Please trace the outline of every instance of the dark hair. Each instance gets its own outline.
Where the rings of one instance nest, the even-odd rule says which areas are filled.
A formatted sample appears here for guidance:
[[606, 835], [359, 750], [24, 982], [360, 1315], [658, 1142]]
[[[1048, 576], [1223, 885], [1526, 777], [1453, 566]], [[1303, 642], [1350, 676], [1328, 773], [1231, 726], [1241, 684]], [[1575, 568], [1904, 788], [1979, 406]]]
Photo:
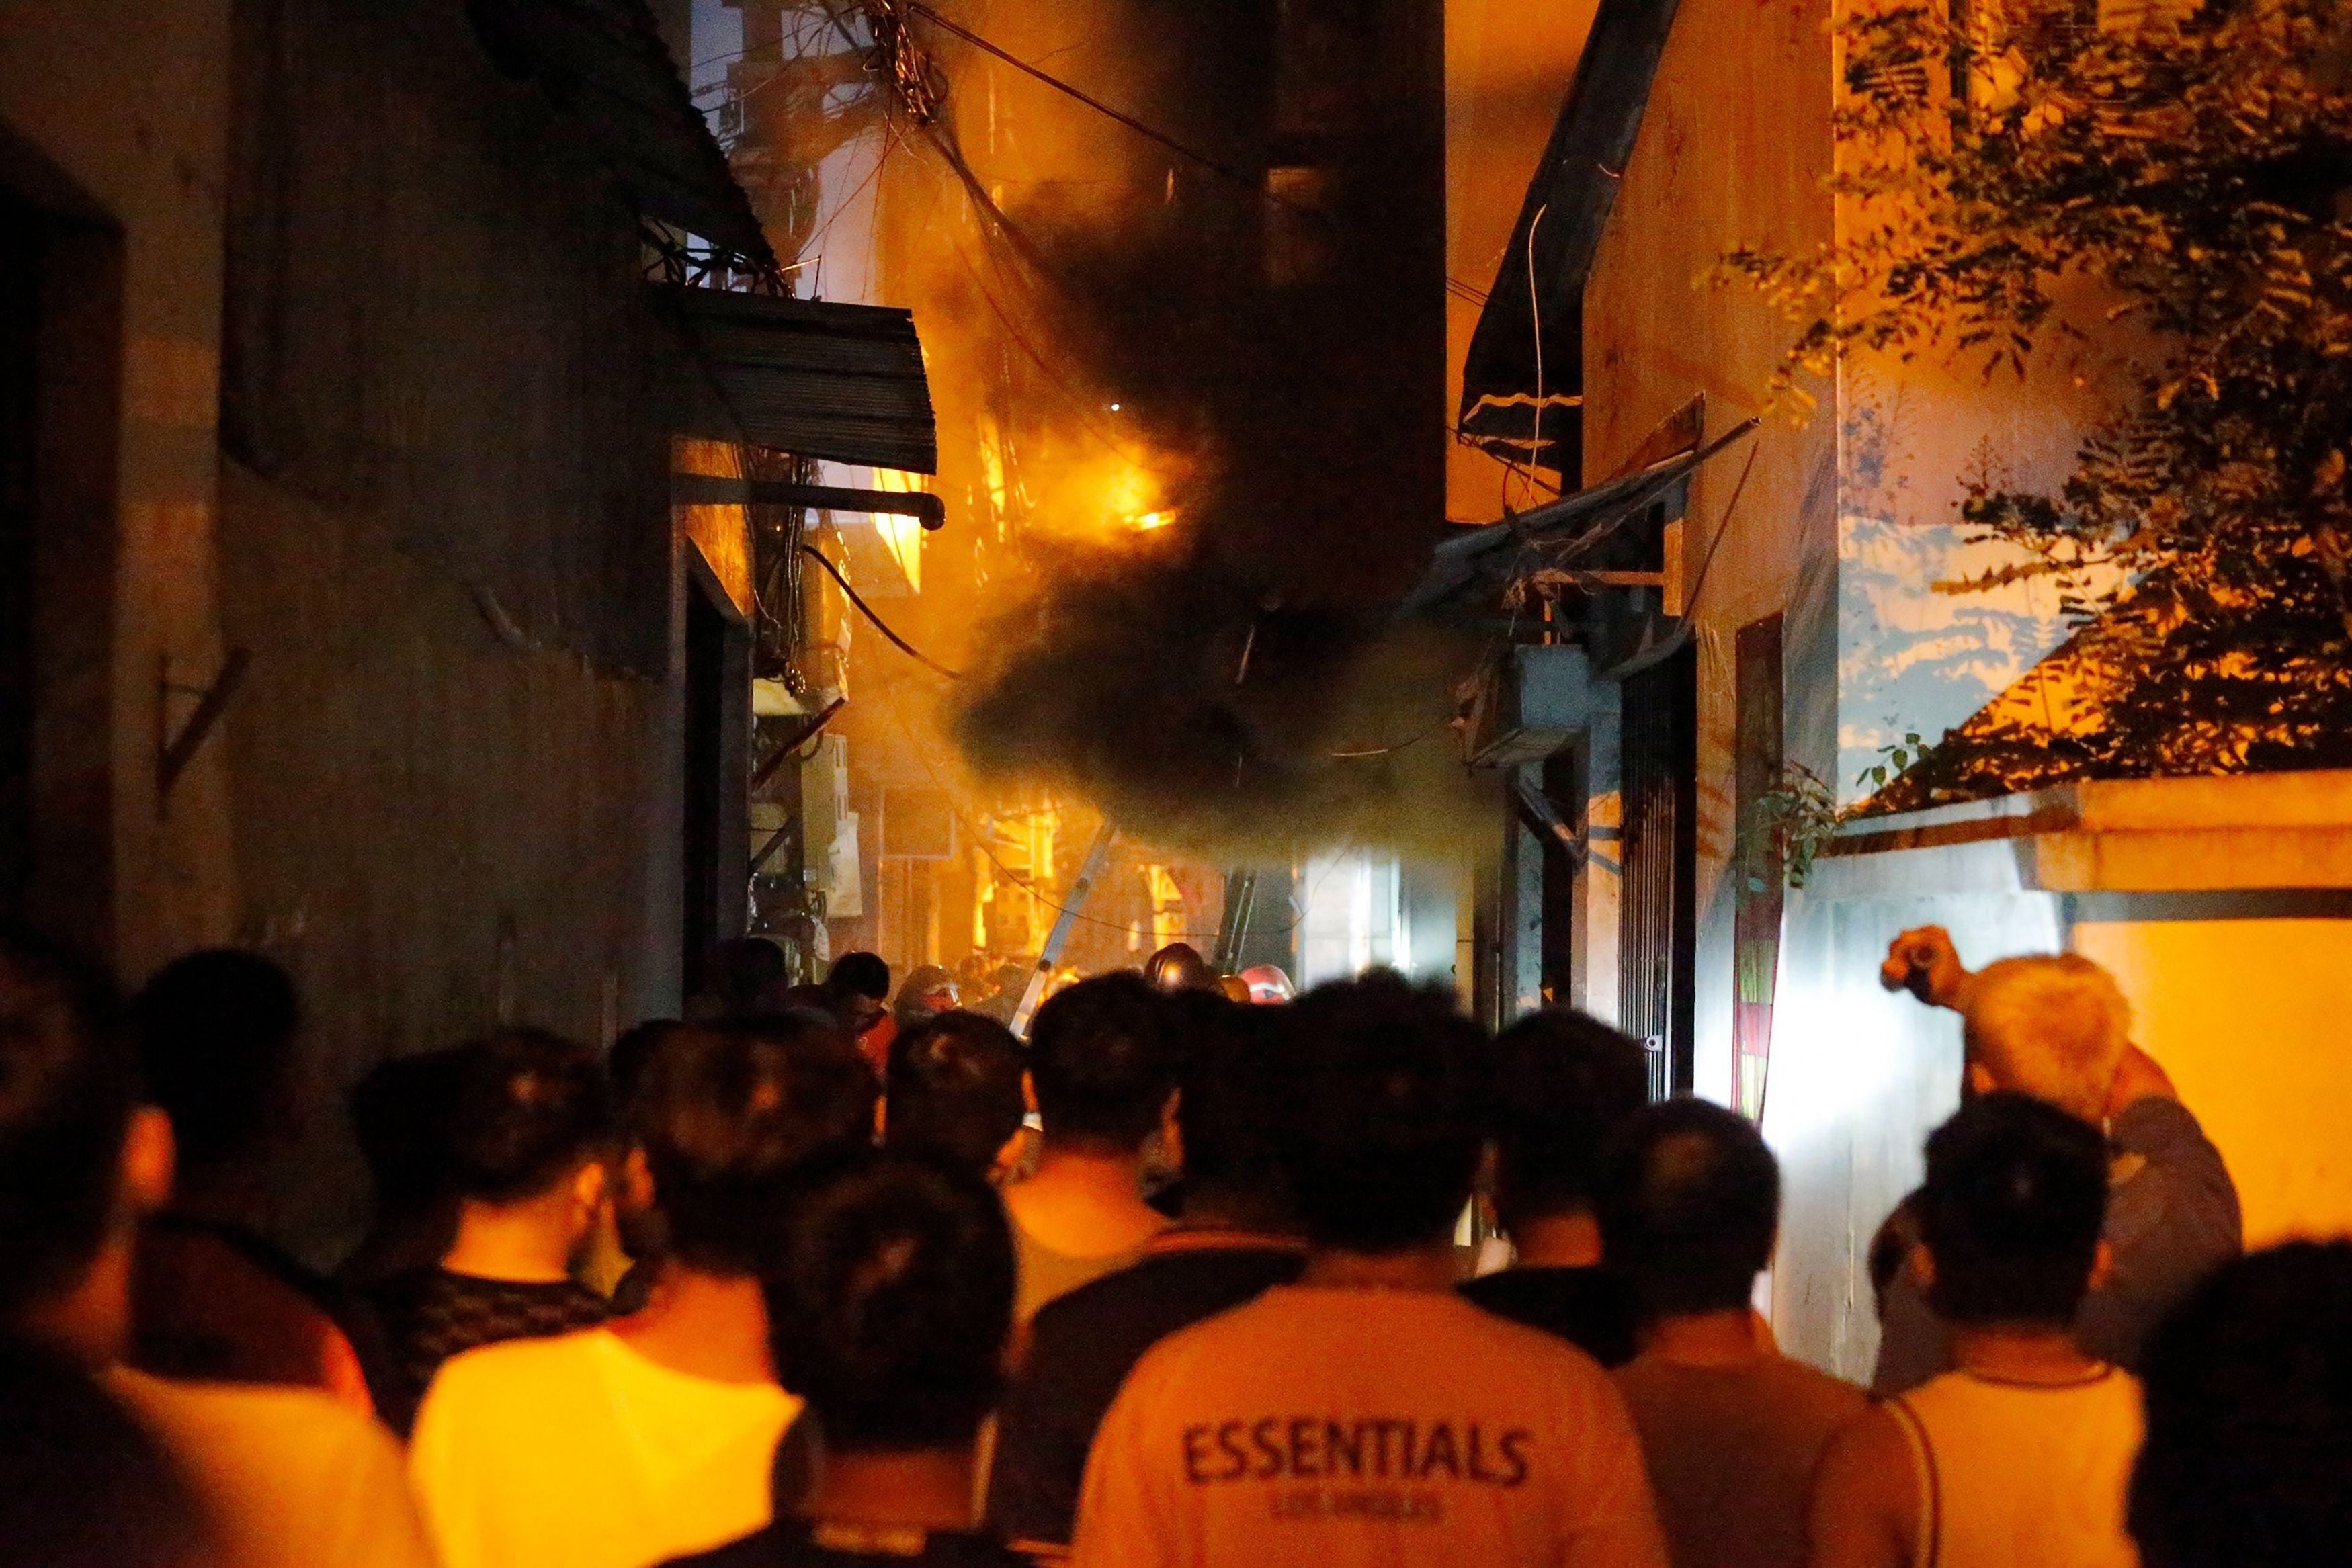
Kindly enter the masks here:
[[961, 1010], [944, 1012], [897, 1036], [890, 1045], [883, 1142], [891, 1149], [926, 1149], [983, 1175], [992, 1169], [1000, 1149], [1020, 1130], [1026, 1110], [1023, 1082], [1026, 1065], [1023, 1045], [1003, 1025], [975, 1013]]
[[2338, 1560], [2352, 1531], [2352, 1240], [2295, 1241], [2233, 1261], [2220, 1270], [2174, 1312], [2149, 1342], [2141, 1368], [2147, 1428], [2130, 1488], [2127, 1522], [2147, 1568], [2276, 1568]]
[[461, 1048], [449, 1124], [453, 1189], [461, 1197], [496, 1204], [539, 1197], [595, 1155], [613, 1132], [608, 1093], [601, 1065], [586, 1049], [544, 1031], [510, 1028]]
[[831, 1022], [813, 1015], [792, 1014], [719, 1026], [681, 1029], [664, 1037], [646, 1066], [633, 1111], [632, 1132], [646, 1159], [670, 1253], [690, 1266], [716, 1274], [753, 1272], [786, 1183], [795, 1169], [821, 1153], [871, 1141], [876, 1088], [870, 1068]]
[[717, 1016], [730, 1019], [761, 1016], [772, 1009], [789, 979], [789, 962], [781, 946], [771, 937], [753, 936], [724, 939], [713, 945], [704, 968], [703, 1000]]
[[1275, 1016], [1297, 1054], [1300, 1083], [1278, 1147], [1304, 1228], [1314, 1244], [1370, 1253], [1394, 1252], [1444, 1239], [1467, 1202], [1481, 1152], [1479, 1062], [1484, 1039], [1444, 989], [1418, 989], [1395, 974], [1376, 973], [1360, 979], [1324, 985]]
[[677, 1019], [654, 1019], [640, 1023], [616, 1036], [606, 1054], [606, 1072], [616, 1111], [625, 1117], [639, 1089], [646, 1068], [661, 1042], [673, 1032], [687, 1027]]
[[902, 1451], [961, 1447], [972, 1441], [1002, 1391], [1003, 1349], [1011, 1330], [1014, 1288], [1013, 1244], [1001, 1202], [987, 1183], [967, 1169], [921, 1155], [868, 1151], [837, 1156], [812, 1172], [789, 1207], [779, 1249], [765, 1281], [780, 1381], [807, 1400], [829, 1447], [839, 1450]]
[[0, 1342], [0, 1568], [173, 1568], [211, 1560], [205, 1521], [191, 1486], [157, 1439], [83, 1370], [44, 1349]]
[[1646, 1314], [1663, 1316], [1727, 1311], [1747, 1305], [1757, 1276], [1769, 1262], [1777, 1229], [1780, 1188], [1778, 1164], [1751, 1123], [1732, 1111], [1704, 1100], [1681, 1099], [1646, 1106], [1630, 1121], [1606, 1159], [1599, 1206], [1604, 1260], [1629, 1282]]
[[135, 1061], [113, 992], [100, 971], [34, 937], [0, 932], [0, 1322], [71, 1285], [91, 1263], [107, 1236], [117, 1201], [121, 1153], [139, 1093]]
[[1594, 1204], [1603, 1148], [1648, 1102], [1648, 1064], [1645, 1050], [1631, 1038], [1580, 1012], [1549, 1008], [1522, 1019], [1498, 1036], [1494, 1046], [1493, 1129], [1496, 1148], [1496, 1205], [1505, 1228], [1512, 1231], [1528, 1221], [1588, 1209]]
[[1884, 1318], [1886, 1293], [1903, 1271], [1920, 1239], [1917, 1192], [1914, 1192], [1896, 1204], [1874, 1232], [1866, 1254], [1866, 1269], [1874, 1291], [1874, 1311]]
[[877, 1001], [887, 1000], [891, 993], [891, 972], [886, 961], [872, 952], [857, 951], [844, 955], [832, 964], [823, 985], [836, 995], [857, 995]]
[[1176, 1082], [1176, 1051], [1166, 998], [1138, 974], [1120, 972], [1082, 981], [1056, 994], [1036, 1011], [1030, 1032], [1031, 1071], [1045, 1135], [1049, 1141], [1096, 1144], [1129, 1152], [1140, 1148], [1155, 1129]]
[[1158, 988], [1168, 991], [1199, 990], [1222, 995], [1219, 976], [1199, 951], [1189, 944], [1179, 941], [1160, 948], [1146, 961], [1144, 977]]
[[294, 983], [278, 964], [257, 954], [232, 949], [213, 949], [188, 954], [162, 968], [138, 995], [132, 1009], [146, 1092], [172, 1119], [178, 1159], [190, 1172], [214, 1170], [254, 1154], [288, 1111], [300, 1009]]
[[1191, 1194], [1246, 1200], [1255, 1207], [1287, 1214], [1289, 1195], [1280, 1156], [1281, 1128], [1295, 1112], [1299, 1088], [1297, 1053], [1271, 1011], [1234, 1003], [1215, 993], [1190, 989], [1173, 994], [1168, 1000], [1184, 1047], [1176, 1119], [1181, 1134], [1185, 1184]]
[[453, 1180], [452, 1126], [467, 1061], [467, 1047], [452, 1047], [387, 1060], [372, 1068], [352, 1091], [350, 1107], [356, 1142], [380, 1204], [396, 1205], [425, 1202], [449, 1196]]
[[1978, 1097], [1931, 1134], [1927, 1144], [1927, 1177], [1918, 1203], [1921, 1237], [1935, 1264], [1930, 1305], [1951, 1322], [2070, 1323], [2085, 1291], [2102, 1232], [2107, 1198], [2107, 1150], [2097, 1128], [2023, 1093], [2002, 1092]]

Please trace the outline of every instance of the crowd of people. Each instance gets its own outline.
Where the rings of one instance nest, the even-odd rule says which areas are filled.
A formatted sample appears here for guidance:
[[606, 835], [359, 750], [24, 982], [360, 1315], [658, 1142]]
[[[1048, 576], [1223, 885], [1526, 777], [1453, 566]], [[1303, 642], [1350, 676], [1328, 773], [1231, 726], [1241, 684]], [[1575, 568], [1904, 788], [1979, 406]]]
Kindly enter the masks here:
[[[1871, 1389], [1783, 1355], [1756, 1303], [1781, 1226], [1780, 1166], [1750, 1122], [1703, 1100], [1650, 1103], [1643, 1048], [1589, 1017], [1546, 1010], [1489, 1039], [1443, 993], [1377, 973], [1268, 1007], [1241, 1004], [1182, 961], [1080, 981], [1045, 1002], [1025, 1039], [957, 1001], [944, 971], [908, 977], [863, 953], [803, 988], [739, 954], [690, 1020], [643, 1024], [601, 1051], [522, 1028], [377, 1067], [347, 1106], [374, 1197], [370, 1223], [332, 1275], [312, 1271], [269, 1239], [306, 1115], [300, 997], [267, 958], [221, 950], [178, 960], [126, 1002], [97, 971], [28, 936], [0, 936], [0, 1568], [654, 1568], [1420, 1565], [2206, 1568], [2339, 1561], [2352, 1523], [2352, 1240], [2297, 1242], [2243, 1258], [2229, 1174], [2156, 1064], [2135, 1048], [2114, 981], [2078, 957], [2010, 958], [1972, 974], [1931, 930], [1897, 940], [1884, 978], [1963, 1018], [1962, 1106], [1926, 1144], [1925, 1178], [1868, 1246], [1882, 1333]], [[1508, 1266], [1472, 1276], [1488, 1232], [1508, 1239]]]

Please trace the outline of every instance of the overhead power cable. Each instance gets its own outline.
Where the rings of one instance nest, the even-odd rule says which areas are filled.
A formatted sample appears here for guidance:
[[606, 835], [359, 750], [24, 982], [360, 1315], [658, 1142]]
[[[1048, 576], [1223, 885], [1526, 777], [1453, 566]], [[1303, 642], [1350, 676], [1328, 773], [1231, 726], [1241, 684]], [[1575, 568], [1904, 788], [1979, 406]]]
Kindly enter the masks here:
[[[1198, 166], [1246, 189], [1274, 205], [1322, 227], [1333, 226], [1329, 214], [1293, 201], [1268, 188], [1259, 176], [1203, 153], [1135, 116], [1108, 103], [943, 16], [919, 0], [903, 0], [902, 8], [929, 21], [944, 31]], [[1449, 276], [1446, 280], [1447, 290], [1481, 308], [1488, 298], [1486, 292]]]
[[961, 673], [944, 666], [924, 653], [898, 634], [865, 601], [830, 559], [812, 546], [803, 543], [797, 548], [816, 561], [837, 584], [849, 601], [877, 631], [904, 653], [946, 678], [961, 680]]

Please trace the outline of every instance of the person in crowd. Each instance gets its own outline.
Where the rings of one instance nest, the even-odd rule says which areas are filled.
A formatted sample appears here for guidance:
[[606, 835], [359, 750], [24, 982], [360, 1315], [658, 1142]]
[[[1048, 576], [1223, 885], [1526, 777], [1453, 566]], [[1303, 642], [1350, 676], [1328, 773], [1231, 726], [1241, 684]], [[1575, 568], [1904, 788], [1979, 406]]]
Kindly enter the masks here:
[[1594, 1198], [1601, 1151], [1648, 1102], [1647, 1056], [1639, 1043], [1583, 1014], [1548, 1009], [1519, 1020], [1496, 1039], [1493, 1068], [1494, 1199], [1497, 1217], [1517, 1254], [1513, 1267], [1464, 1284], [1464, 1294], [1486, 1310], [1561, 1336], [1612, 1368], [1634, 1354], [1635, 1315], [1631, 1295], [1619, 1274], [1605, 1267]]
[[1600, 1215], [1604, 1253], [1633, 1291], [1643, 1318], [1642, 1352], [1615, 1374], [1641, 1438], [1674, 1568], [1801, 1568], [1807, 1557], [1807, 1511], [1812, 1479], [1829, 1441], [1866, 1408], [1862, 1389], [1777, 1354], [1755, 1333], [1749, 1303], [1756, 1278], [1769, 1263], [1777, 1236], [1780, 1185], [1778, 1165], [1753, 1124], [1732, 1111], [1700, 1100], [1675, 1100], [1638, 1111], [1613, 1149], [1601, 1186]]
[[1136, 1568], [1178, 1564], [1460, 1567], [1649, 1568], [1664, 1561], [1638, 1442], [1622, 1398], [1595, 1361], [1553, 1336], [1488, 1314], [1455, 1293], [1452, 1237], [1482, 1156], [1477, 1030], [1455, 1012], [1450, 997], [1387, 976], [1319, 988], [1276, 1018], [1297, 1061], [1297, 1089], [1281, 1134], [1280, 1158], [1311, 1252], [1301, 1281], [1168, 1337], [1143, 1356], [1104, 1418], [1086, 1472], [1073, 1551], [1079, 1568]]
[[2148, 1345], [2143, 1367], [2146, 1433], [2132, 1478], [2127, 1519], [2145, 1568], [2280, 1568], [2342, 1560], [2352, 1539], [2352, 1239], [2290, 1242], [2223, 1267], [2168, 1319]]
[[934, 965], [922, 965], [913, 970], [900, 988], [893, 1011], [899, 1035], [959, 1006], [959, 994], [955, 977], [947, 968]]
[[1904, 1568], [1920, 1562], [1961, 1568], [2130, 1568], [2137, 1560], [2125, 1529], [2126, 1486], [2141, 1437], [2140, 1390], [2131, 1375], [2084, 1353], [2073, 1333], [2080, 1303], [2109, 1256], [2101, 1234], [2108, 1201], [2105, 1145], [2095, 1127], [2032, 1096], [1997, 1090], [1979, 1096], [1930, 1136], [1917, 1210], [1922, 1239], [1908, 1270], [1950, 1329], [1957, 1369], [1871, 1408], [1832, 1440], [1823, 1458], [1810, 1517], [1814, 1568]]
[[608, 1311], [605, 1300], [574, 1280], [573, 1270], [604, 1208], [612, 1132], [606, 1086], [600, 1063], [583, 1049], [540, 1030], [509, 1030], [464, 1048], [450, 1113], [449, 1145], [458, 1214], [455, 1240], [436, 1267], [389, 1280], [371, 1293], [392, 1358], [388, 1382], [377, 1391], [379, 1409], [405, 1436], [424, 1393], [444, 1361], [469, 1350], [508, 1339], [567, 1333], [603, 1321]]
[[[588, 1271], [593, 1284], [602, 1279], [612, 1280], [608, 1306], [613, 1315], [625, 1317], [646, 1307], [667, 1248], [663, 1218], [643, 1184], [624, 1181], [608, 1185], [611, 1227], [593, 1242], [592, 1251], [604, 1255], [593, 1259]], [[635, 1124], [633, 1111], [648, 1066], [665, 1040], [687, 1027], [677, 1019], [656, 1019], [639, 1024], [617, 1036], [606, 1054], [606, 1073], [617, 1123], [625, 1128]]]
[[819, 988], [818, 1001], [854, 1040], [879, 1079], [887, 1073], [889, 1047], [897, 1032], [897, 1022], [889, 1008], [893, 976], [887, 962], [872, 952], [854, 951], [835, 959]]
[[759, 1274], [763, 1245], [795, 1171], [814, 1155], [870, 1140], [875, 1096], [871, 1072], [831, 1023], [809, 1016], [667, 1031], [646, 1063], [632, 1103], [633, 1144], [621, 1180], [662, 1214], [667, 1248], [646, 1309], [583, 1332], [494, 1344], [449, 1360], [429, 1388], [416, 1421], [410, 1471], [446, 1568], [635, 1568], [736, 1539], [769, 1521], [772, 1460], [798, 1405], [777, 1385]]
[[295, 986], [279, 966], [257, 954], [220, 948], [191, 954], [166, 965], [145, 987], [132, 1007], [142, 1070], [150, 1097], [173, 1122], [178, 1161], [173, 1201], [148, 1222], [134, 1287], [135, 1362], [147, 1370], [184, 1377], [316, 1387], [372, 1410], [362, 1362], [339, 1316], [339, 1292], [269, 1240], [277, 1166], [299, 1136], [297, 1044], [301, 1021]]
[[369, 1071], [351, 1092], [350, 1112], [355, 1140], [371, 1181], [371, 1210], [368, 1229], [338, 1270], [338, 1279], [348, 1288], [363, 1293], [392, 1278], [434, 1266], [456, 1239], [458, 1198], [452, 1185], [451, 1117], [463, 1071], [464, 1047], [451, 1047], [386, 1060]]
[[790, 981], [788, 958], [782, 947], [770, 936], [752, 936], [725, 939], [710, 948], [700, 994], [690, 1000], [689, 1016], [702, 1022], [761, 1017], [778, 1009]]
[[1279, 1125], [1293, 1111], [1299, 1086], [1286, 1041], [1266, 1016], [1206, 992], [1178, 998], [1187, 1022], [1176, 1117], [1186, 1178], [1182, 1218], [1144, 1245], [1140, 1260], [1045, 1304], [1033, 1322], [1030, 1343], [1000, 1417], [991, 1482], [989, 1519], [1016, 1546], [1059, 1553], [1070, 1542], [1087, 1456], [1102, 1417], [1129, 1371], [1151, 1345], [1173, 1333], [1298, 1279], [1306, 1255], [1276, 1151]]
[[951, 1009], [901, 1034], [895, 1040], [886, 1085], [883, 1143], [892, 1149], [927, 1149], [1001, 1184], [1019, 1162], [1027, 1106], [1025, 1050], [1003, 1025], [974, 1013]]
[[[2129, 1006], [2107, 972], [2076, 954], [2004, 958], [1974, 974], [1963, 967], [1948, 933], [1929, 926], [1897, 937], [1881, 973], [1884, 983], [1963, 1015], [1967, 1093], [2006, 1090], [2029, 1094], [2107, 1131], [2114, 1187], [2105, 1232], [2115, 1260], [2104, 1281], [2085, 1295], [2076, 1333], [2091, 1354], [2127, 1368], [2137, 1365], [2141, 1346], [2158, 1322], [2200, 1281], [2242, 1249], [2239, 1197], [2223, 1161], [2158, 1065], [2129, 1042]], [[1915, 1387], [1953, 1364], [1949, 1337], [1916, 1287], [1899, 1276], [1884, 1299], [1880, 1355], [1873, 1387], [1883, 1396]]]
[[672, 1564], [672, 1568], [1013, 1568], [1024, 1562], [973, 1526], [981, 1431], [999, 1396], [1012, 1318], [1014, 1260], [1003, 1208], [988, 1184], [966, 1166], [924, 1155], [845, 1151], [811, 1172], [785, 1215], [766, 1281], [776, 1364], [823, 1431], [823, 1457], [811, 1489], [798, 1500], [780, 1499], [772, 1522], [747, 1538]]
[[51, 1351], [0, 1337], [0, 1568], [209, 1568], [219, 1560], [204, 1512], [186, 1477], [157, 1441], [84, 1369]]
[[1044, 1136], [1036, 1170], [1029, 1178], [1005, 1189], [1021, 1266], [1016, 1318], [1025, 1323], [1047, 1301], [1136, 1261], [1144, 1244], [1167, 1226], [1168, 1218], [1145, 1202], [1141, 1188], [1146, 1146], [1172, 1113], [1177, 1058], [1167, 1000], [1139, 975], [1123, 972], [1084, 980], [1057, 994], [1038, 1009], [1030, 1034], [1031, 1074]]
[[[168, 1200], [173, 1161], [172, 1122], [160, 1109], [141, 1103], [137, 1056], [123, 1012], [102, 977], [34, 937], [0, 933], [0, 1336], [42, 1348], [96, 1375], [180, 1469], [211, 1531], [215, 1561], [228, 1568], [429, 1568], [432, 1560], [404, 1480], [397, 1444], [374, 1420], [329, 1394], [290, 1385], [181, 1382], [131, 1370], [124, 1364], [133, 1329], [131, 1283], [143, 1220]], [[35, 1464], [0, 1469], [0, 1485], [30, 1488], [41, 1473]], [[29, 1416], [13, 1399], [0, 1395], [0, 1429]], [[61, 1510], [72, 1493], [62, 1486], [29, 1501]], [[38, 1446], [56, 1441], [35, 1431], [21, 1437]]]
[[1154, 952], [1143, 968], [1147, 979], [1160, 989], [1171, 992], [1199, 991], [1223, 996], [1222, 978], [1198, 950], [1186, 942], [1174, 942]]
[[989, 995], [975, 1009], [1009, 1027], [1025, 993], [1033, 971], [1029, 966], [1007, 963], [999, 965], [992, 971]]

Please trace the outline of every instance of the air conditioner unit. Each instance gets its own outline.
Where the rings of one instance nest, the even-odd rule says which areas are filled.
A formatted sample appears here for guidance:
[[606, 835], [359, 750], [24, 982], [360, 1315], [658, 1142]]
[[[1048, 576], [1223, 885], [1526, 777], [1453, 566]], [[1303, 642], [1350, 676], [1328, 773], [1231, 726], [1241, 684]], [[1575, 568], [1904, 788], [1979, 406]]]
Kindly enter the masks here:
[[1507, 768], [1541, 761], [1566, 747], [1588, 725], [1594, 683], [1589, 660], [1582, 647], [1560, 644], [1515, 647], [1486, 667], [1473, 707], [1467, 742], [1467, 758], [1474, 768]]

